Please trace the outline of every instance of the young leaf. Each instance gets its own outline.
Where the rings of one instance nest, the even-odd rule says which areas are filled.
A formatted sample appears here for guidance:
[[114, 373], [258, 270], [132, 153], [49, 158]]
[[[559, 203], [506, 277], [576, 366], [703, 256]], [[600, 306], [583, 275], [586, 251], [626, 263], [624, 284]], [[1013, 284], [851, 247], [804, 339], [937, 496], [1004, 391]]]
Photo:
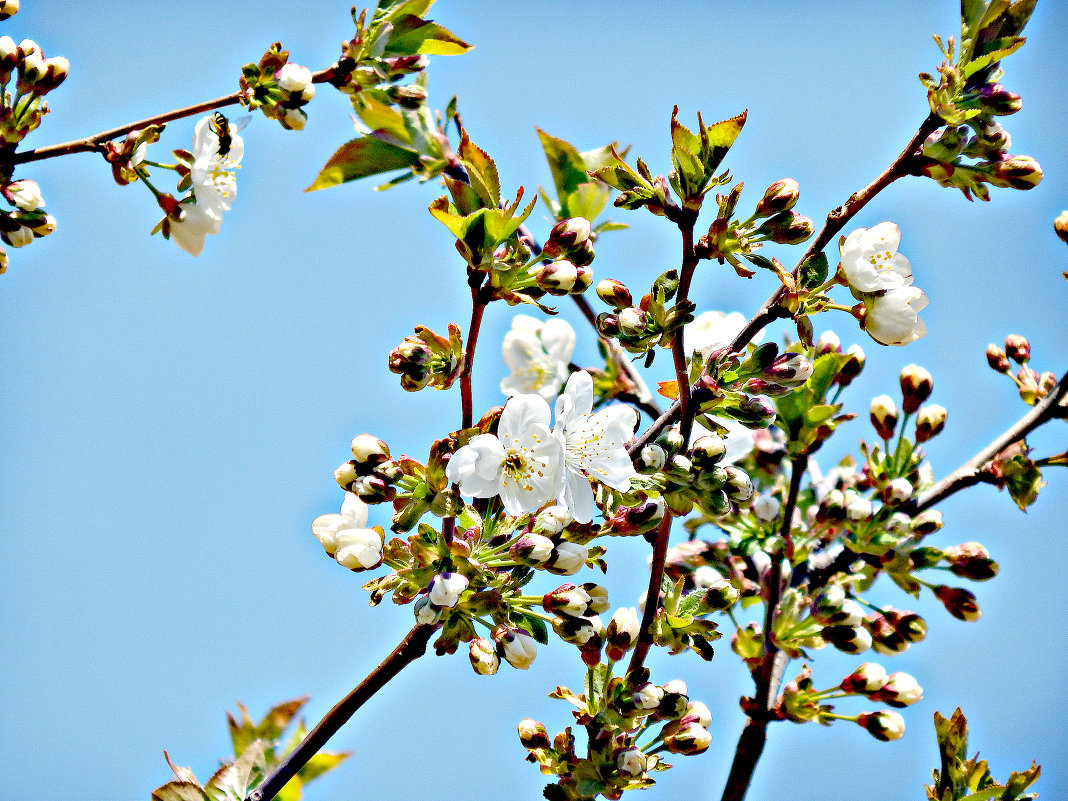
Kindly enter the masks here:
[[319, 190], [372, 175], [398, 169], [411, 168], [419, 163], [419, 155], [412, 151], [383, 141], [372, 134], [349, 141], [340, 147], [324, 166], [312, 184], [303, 191], [307, 192]]
[[424, 20], [414, 15], [408, 15], [393, 20], [393, 29], [384, 52], [384, 56], [424, 55], [461, 55], [474, 47], [438, 24], [428, 20]]

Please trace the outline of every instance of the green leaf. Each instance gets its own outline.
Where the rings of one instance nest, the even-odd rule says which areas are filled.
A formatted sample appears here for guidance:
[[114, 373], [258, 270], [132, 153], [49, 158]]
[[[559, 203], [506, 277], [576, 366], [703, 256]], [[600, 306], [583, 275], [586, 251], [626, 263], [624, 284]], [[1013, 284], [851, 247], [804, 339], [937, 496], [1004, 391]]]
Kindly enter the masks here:
[[961, 9], [962, 31], [969, 31], [981, 18], [986, 6], [985, 0], [961, 0]]
[[484, 151], [473, 143], [465, 133], [461, 138], [458, 154], [469, 174], [471, 185], [489, 208], [495, 208], [500, 205], [500, 185], [496, 165], [490, 156]]
[[289, 726], [292, 720], [299, 711], [307, 702], [310, 696], [306, 695], [277, 705], [268, 711], [257, 728], [260, 737], [266, 740], [274, 740], [279, 738], [284, 730]]
[[320, 752], [313, 756], [297, 774], [302, 781], [306, 784], [338, 766], [342, 762], [353, 754], [351, 752]]
[[419, 163], [419, 156], [413, 151], [390, 144], [372, 135], [368, 135], [350, 141], [340, 147], [321, 170], [315, 180], [305, 191], [314, 191], [338, 185], [372, 175], [397, 169], [412, 168]]
[[542, 644], [548, 644], [548, 639], [547, 628], [545, 622], [539, 618], [522, 612], [514, 612], [512, 617], [516, 618], [519, 626], [526, 629], [535, 641]]
[[430, 55], [461, 55], [474, 47], [456, 36], [445, 28], [431, 21], [422, 19], [414, 14], [410, 14], [393, 19], [393, 29], [383, 55], [388, 56], [398, 56], [423, 54]]
[[566, 218], [577, 217], [582, 217], [592, 222], [602, 213], [607, 205], [610, 194], [610, 189], [602, 184], [593, 181], [589, 181], [578, 186], [574, 192], [567, 196], [561, 210], [566, 214]]
[[708, 144], [711, 150], [707, 157], [703, 156], [706, 170], [710, 173], [716, 169], [740, 133], [747, 117], [747, 110], [736, 116], [713, 124], [704, 129]]
[[412, 137], [402, 113], [388, 104], [378, 99], [369, 91], [363, 91], [353, 96], [353, 107], [356, 114], [367, 127], [376, 132], [387, 132], [402, 143], [410, 145], [412, 141]]
[[[582, 155], [574, 147], [564, 140], [551, 136], [540, 129], [536, 129], [548, 162], [558, 196], [562, 201], [582, 184], [589, 182], [586, 163]], [[597, 167], [605, 166], [612, 162], [610, 158]]]
[[799, 277], [801, 285], [809, 289], [813, 289], [826, 281], [828, 273], [828, 260], [826, 255], [822, 250], [804, 261], [799, 272]]
[[970, 60], [963, 68], [963, 77], [968, 78], [995, 62], [999, 61], [1020, 49], [1027, 40], [1023, 37], [1006, 38], [995, 40], [989, 44], [997, 48]]
[[156, 789], [151, 796], [152, 801], [211, 801], [206, 793], [198, 784], [179, 781], [172, 781]]

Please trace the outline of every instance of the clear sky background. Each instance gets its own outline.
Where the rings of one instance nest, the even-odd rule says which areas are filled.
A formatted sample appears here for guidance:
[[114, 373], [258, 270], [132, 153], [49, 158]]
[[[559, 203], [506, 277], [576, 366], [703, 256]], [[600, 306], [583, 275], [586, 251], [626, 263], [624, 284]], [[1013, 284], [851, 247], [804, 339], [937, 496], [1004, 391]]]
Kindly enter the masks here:
[[[144, 799], [170, 776], [161, 751], [206, 779], [229, 749], [224, 712], [243, 700], [257, 716], [278, 701], [308, 693], [311, 724], [385, 656], [412, 624], [411, 607], [368, 608], [361, 581], [325, 557], [309, 530], [314, 516], [338, 510], [342, 495], [331, 476], [354, 434], [369, 431], [422, 460], [431, 441], [459, 425], [458, 393], [404, 393], [386, 367], [386, 353], [419, 323], [440, 330], [469, 316], [463, 268], [445, 229], [425, 212], [438, 189], [411, 184], [381, 195], [367, 182], [302, 195], [333, 149], [353, 136], [346, 98], [321, 86], [304, 133], [288, 132], [258, 115], [247, 129], [237, 202], [198, 260], [149, 232], [160, 214], [143, 186], [117, 187], [101, 157], [84, 154], [27, 166], [16, 174], [38, 180], [60, 228], [12, 257], [0, 284], [0, 676], [0, 768], [4, 798], [71, 801]], [[432, 16], [478, 47], [466, 56], [431, 63], [431, 103], [441, 108], [454, 93], [473, 139], [496, 158], [505, 191], [551, 183], [534, 126], [586, 149], [621, 139], [657, 171], [667, 171], [671, 105], [686, 124], [749, 112], [748, 123], [725, 163], [747, 187], [741, 204], [751, 206], [771, 181], [792, 175], [803, 188], [798, 210], [818, 220], [890, 163], [928, 111], [916, 73], [934, 70], [941, 58], [929, 35], [958, 32], [957, 7], [945, 2], [485, 2], [442, 0]], [[989, 486], [946, 502], [938, 545], [981, 539], [1002, 564], [1000, 577], [975, 587], [985, 616], [971, 625], [886, 587], [872, 599], [923, 612], [931, 627], [928, 641], [883, 664], [917, 676], [926, 699], [905, 711], [906, 739], [882, 745], [851, 724], [773, 727], [750, 797], [756, 801], [850, 798], [889, 801], [918, 797], [938, 760], [930, 716], [963, 705], [978, 749], [1000, 779], [1039, 760], [1044, 799], [1068, 796], [1063, 697], [1066, 476], [1049, 470], [1047, 490], [1026, 516]], [[873, 394], [895, 394], [900, 367], [918, 361], [935, 374], [935, 401], [949, 408], [948, 428], [928, 449], [937, 476], [957, 467], [1023, 412], [1012, 386], [985, 366], [984, 347], [1012, 332], [1030, 335], [1036, 368], [1064, 372], [1067, 249], [1052, 235], [1052, 219], [1068, 205], [1068, 157], [1064, 134], [1068, 7], [1041, 0], [1024, 50], [1007, 61], [1006, 86], [1024, 96], [1024, 111], [1006, 121], [1017, 151], [1038, 158], [1047, 178], [1029, 193], [995, 189], [993, 203], [973, 203], [920, 178], [899, 182], [864, 209], [856, 225], [896, 220], [919, 285], [929, 294], [928, 337], [904, 349], [878, 347], [844, 314], [816, 321], [867, 350], [869, 368], [846, 397], [862, 417], [844, 429], [826, 459], [873, 435], [864, 413]], [[353, 30], [345, 2], [38, 2], [29, 1], [0, 31], [71, 59], [71, 76], [50, 98], [54, 111], [25, 144], [40, 147], [234, 91], [240, 68], [278, 39], [313, 70], [329, 65]], [[514, 725], [528, 715], [557, 730], [570, 722], [567, 703], [545, 698], [557, 683], [581, 686], [582, 668], [573, 648], [558, 643], [542, 651], [530, 672], [475, 677], [465, 656], [421, 659], [374, 699], [330, 744], [357, 756], [307, 792], [310, 800], [536, 799], [546, 778], [524, 761]], [[689, 656], [651, 659], [658, 682], [679, 676], [714, 710], [713, 745], [703, 757], [679, 758], [643, 798], [718, 798], [743, 718], [736, 701], [751, 685], [724, 640], [712, 664]], [[671, 226], [646, 214], [620, 213], [634, 228], [601, 239], [594, 272], [638, 287], [678, 261]], [[692, 292], [701, 309], [754, 311], [774, 287], [766, 274], [747, 281], [704, 262]], [[499, 305], [487, 313], [475, 375], [476, 410], [502, 402], [500, 340], [516, 310]], [[608, 582], [614, 606], [634, 604], [644, 576], [645, 544], [612, 541]], [[831, 686], [860, 661], [827, 651], [815, 659], [817, 686]], [[190, 145], [192, 119], [170, 124], [158, 154]], [[1033, 440], [1040, 455], [1065, 449], [1062, 424]], [[543, 239], [549, 214], [539, 206], [528, 222]], [[564, 298], [560, 312], [582, 333], [583, 322]], [[798, 249], [766, 250], [792, 265]], [[577, 360], [594, 363], [589, 342]]]

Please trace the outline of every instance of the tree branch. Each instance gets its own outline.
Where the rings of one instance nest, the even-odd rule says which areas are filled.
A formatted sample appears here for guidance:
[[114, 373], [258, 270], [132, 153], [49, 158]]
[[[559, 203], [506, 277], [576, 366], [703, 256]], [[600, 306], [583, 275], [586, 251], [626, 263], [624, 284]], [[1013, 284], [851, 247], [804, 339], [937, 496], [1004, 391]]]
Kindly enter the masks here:
[[1059, 404], [1068, 396], [1068, 373], [1065, 373], [1057, 384], [1034, 408], [962, 466], [919, 495], [904, 511], [914, 515], [939, 503], [960, 490], [983, 480], [983, 472], [992, 460], [1006, 448], [1026, 437], [1029, 433], [1058, 415]]
[[355, 688], [332, 708], [326, 715], [263, 783], [246, 797], [245, 801], [271, 801], [298, 772], [352, 716], [359, 708], [406, 666], [424, 654], [429, 640], [438, 626], [432, 625], [418, 625], [413, 627], [393, 651]]

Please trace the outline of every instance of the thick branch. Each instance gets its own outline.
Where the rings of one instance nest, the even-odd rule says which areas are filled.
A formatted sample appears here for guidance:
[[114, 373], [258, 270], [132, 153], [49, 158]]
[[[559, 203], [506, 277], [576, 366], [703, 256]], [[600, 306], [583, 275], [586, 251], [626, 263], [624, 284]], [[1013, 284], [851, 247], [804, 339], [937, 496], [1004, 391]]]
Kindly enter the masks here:
[[425, 653], [427, 643], [437, 627], [430, 625], [416, 625], [404, 638], [388, 657], [344, 698], [335, 705], [283, 762], [259, 787], [248, 795], [245, 801], [271, 801], [285, 785], [326, 743], [359, 708], [406, 666]]
[[781, 511], [782, 521], [780, 528], [781, 550], [772, 556], [772, 562], [765, 583], [767, 591], [766, 611], [764, 625], [765, 651], [755, 679], [754, 710], [740, 737], [722, 798], [725, 801], [741, 801], [744, 797], [765, 744], [767, 724], [773, 719], [771, 713], [782, 676], [790, 660], [788, 655], [776, 645], [773, 634], [776, 610], [781, 598], [783, 564], [791, 539], [791, 527], [803, 476], [807, 466], [808, 456], [793, 457], [791, 467], [792, 471], [788, 495]]
[[915, 514], [933, 506], [962, 489], [982, 481], [984, 472], [994, 458], [1008, 447], [1021, 440], [1034, 430], [1059, 414], [1058, 406], [1068, 395], [1068, 373], [1064, 374], [1055, 387], [1034, 408], [962, 466], [919, 495], [912, 506], [904, 510], [910, 514]]

